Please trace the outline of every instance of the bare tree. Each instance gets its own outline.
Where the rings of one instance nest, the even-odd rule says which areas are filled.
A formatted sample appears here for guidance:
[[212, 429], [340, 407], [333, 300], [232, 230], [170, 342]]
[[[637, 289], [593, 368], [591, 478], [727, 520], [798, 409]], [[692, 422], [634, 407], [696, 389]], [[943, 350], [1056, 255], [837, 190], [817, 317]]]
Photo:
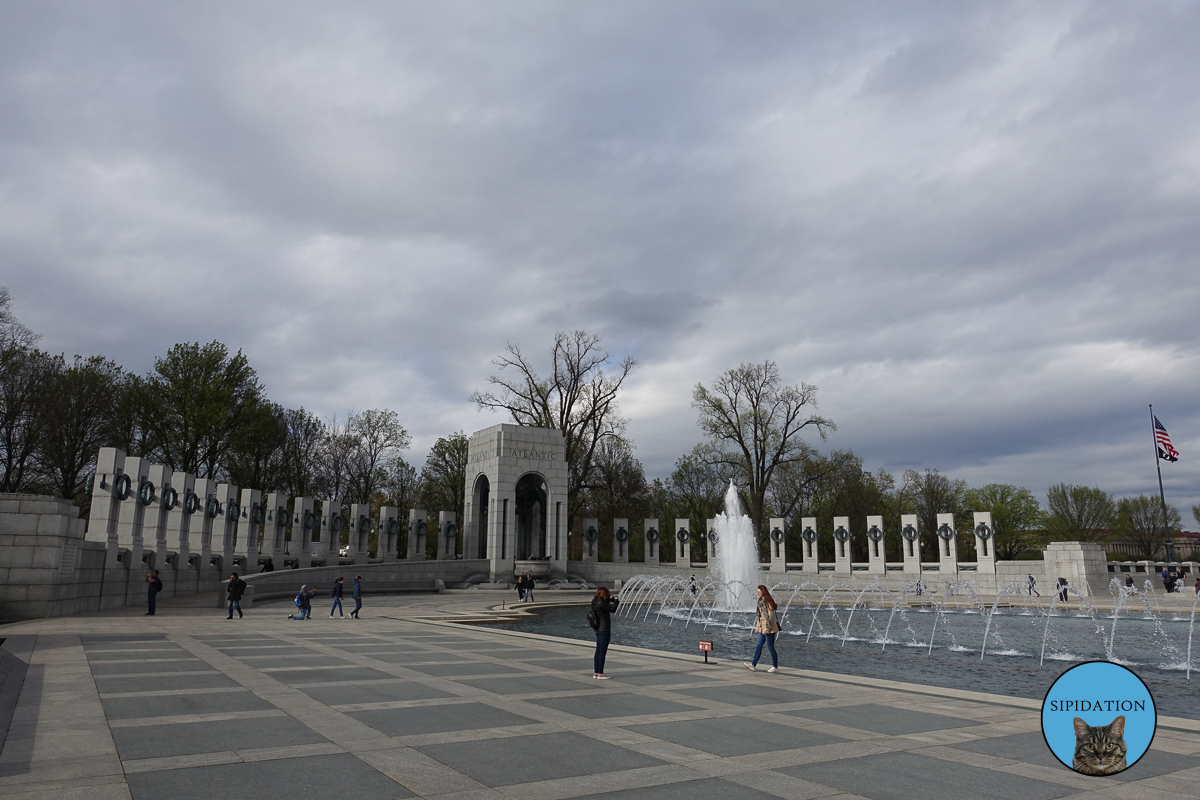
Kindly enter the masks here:
[[[962, 529], [957, 520], [962, 516], [964, 499], [968, 487], [965, 481], [950, 479], [931, 467], [923, 473], [908, 469], [904, 474], [900, 493], [912, 502], [919, 524], [921, 551], [921, 559], [927, 561], [937, 561], [936, 532], [938, 528], [937, 517], [938, 513], [950, 513], [956, 516], [956, 530]], [[960, 540], [959, 552], [964, 552], [969, 545], [969, 541]], [[973, 539], [962, 532], [963, 539]]]
[[12, 298], [8, 288], [0, 285], [0, 350], [7, 350], [11, 348], [30, 348], [41, 338], [21, 323], [11, 311]]
[[397, 413], [387, 409], [373, 409], [349, 416], [347, 423], [347, 433], [353, 443], [353, 448], [350, 452], [346, 499], [350, 502], [371, 503], [376, 493], [386, 485], [392, 465], [400, 456], [400, 451], [410, 447], [411, 438], [401, 424]]
[[294, 496], [313, 497], [322, 490], [321, 447], [326, 435], [326, 426], [318, 417], [302, 409], [288, 409], [284, 415], [286, 437], [283, 449], [281, 470], [283, 487]]
[[63, 367], [63, 360], [27, 346], [16, 344], [0, 350], [0, 492], [19, 492], [32, 490], [37, 474], [35, 459], [42, 446], [48, 418], [44, 402], [56, 377]]
[[800, 461], [806, 455], [802, 433], [809, 429], [824, 439], [829, 431], [837, 430], [833, 422], [812, 412], [816, 405], [817, 387], [802, 383], [794, 386], [782, 385], [777, 365], [769, 360], [759, 364], [743, 364], [718, 376], [711, 390], [698, 383], [694, 391], [692, 404], [699, 414], [699, 425], [716, 446], [716, 460], [737, 469], [744, 484], [739, 490], [749, 511], [756, 533], [762, 536], [766, 494], [776, 470], [782, 465]]
[[1113, 526], [1114, 538], [1132, 544], [1141, 556], [1147, 559], [1156, 559], [1163, 550], [1167, 537], [1181, 529], [1182, 518], [1176, 506], [1167, 506], [1168, 518], [1164, 520], [1162, 504], [1159, 497], [1151, 495], [1140, 495], [1135, 497], [1124, 498], [1117, 502], [1115, 520]]
[[605, 440], [623, 436], [626, 420], [619, 415], [616, 396], [636, 362], [628, 356], [611, 373], [604, 370], [613, 357], [601, 349], [599, 336], [582, 331], [557, 332], [551, 352], [551, 372], [549, 376], [541, 376], [516, 344], [507, 344], [507, 353], [493, 362], [505, 374], [489, 376], [488, 382], [496, 389], [471, 394], [470, 400], [482, 408], [500, 409], [508, 412], [516, 424], [554, 429], [563, 434], [568, 468], [568, 516], [574, 517], [580, 501], [580, 493], [592, 477], [597, 449]]

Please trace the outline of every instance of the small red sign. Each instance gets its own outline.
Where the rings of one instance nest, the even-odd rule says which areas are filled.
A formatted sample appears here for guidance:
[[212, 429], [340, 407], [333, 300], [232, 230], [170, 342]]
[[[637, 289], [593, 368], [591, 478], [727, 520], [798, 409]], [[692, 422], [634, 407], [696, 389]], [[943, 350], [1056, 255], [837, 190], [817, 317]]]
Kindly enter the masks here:
[[712, 652], [713, 650], [713, 642], [706, 640], [699, 640], [699, 648], [701, 651]]

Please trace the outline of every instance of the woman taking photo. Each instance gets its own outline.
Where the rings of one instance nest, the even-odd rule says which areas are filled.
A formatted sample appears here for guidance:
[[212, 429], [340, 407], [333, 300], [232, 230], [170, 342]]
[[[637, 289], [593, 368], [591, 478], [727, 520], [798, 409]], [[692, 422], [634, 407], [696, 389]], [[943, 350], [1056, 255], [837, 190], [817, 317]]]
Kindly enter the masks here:
[[762, 653], [764, 641], [767, 645], [771, 656], [772, 666], [766, 671], [773, 673], [778, 671], [778, 660], [775, 645], [776, 634], [782, 629], [776, 618], [777, 604], [772, 597], [766, 585], [758, 585], [757, 592], [756, 623], [754, 629], [757, 636], [757, 644], [752, 662], [742, 662], [746, 668], [754, 671]]
[[594, 659], [594, 678], [603, 680], [610, 679], [604, 672], [605, 660], [611, 637], [611, 625], [610, 614], [616, 610], [619, 604], [619, 597], [610, 597], [607, 587], [599, 587], [591, 603], [591, 608], [597, 619], [598, 623], [595, 628], [596, 638], [596, 649]]

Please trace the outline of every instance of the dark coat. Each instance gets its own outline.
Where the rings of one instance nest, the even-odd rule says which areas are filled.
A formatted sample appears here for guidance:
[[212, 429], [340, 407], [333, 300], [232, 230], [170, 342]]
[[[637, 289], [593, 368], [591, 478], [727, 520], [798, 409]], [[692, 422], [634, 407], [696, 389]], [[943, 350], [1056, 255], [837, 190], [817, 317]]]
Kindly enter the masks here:
[[331, 596], [337, 598], [343, 598], [343, 583], [339, 581], [340, 582], [335, 582], [331, 592]]
[[596, 633], [611, 631], [611, 625], [610, 614], [616, 611], [619, 604], [619, 598], [611, 598], [606, 601], [602, 599], [594, 599], [591, 605], [599, 620], [599, 625], [596, 629]]
[[227, 590], [227, 596], [230, 601], [240, 601], [244, 593], [247, 586], [244, 580], [240, 579], [230, 581]]
[[361, 584], [357, 579], [353, 585], [353, 598], [357, 600], [362, 598], [362, 594]]

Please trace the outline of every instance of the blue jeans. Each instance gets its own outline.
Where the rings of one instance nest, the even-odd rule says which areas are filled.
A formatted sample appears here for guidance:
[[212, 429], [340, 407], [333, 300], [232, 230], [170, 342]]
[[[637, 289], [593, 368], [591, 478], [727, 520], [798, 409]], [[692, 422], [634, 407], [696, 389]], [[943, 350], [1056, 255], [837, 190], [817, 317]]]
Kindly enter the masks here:
[[594, 657], [594, 674], [604, 674], [604, 669], [606, 656], [611, 638], [611, 631], [596, 631], [596, 649]]
[[156, 609], [156, 597], [158, 592], [152, 589], [148, 591], [148, 615], [155, 615]]
[[331, 610], [330, 615], [332, 617], [335, 610], [338, 612], [339, 616], [344, 616], [342, 605], [342, 598], [338, 597], [335, 597]]
[[242, 611], [240, 607], [240, 600], [230, 600], [228, 604], [228, 616], [232, 617], [234, 610], [236, 609], [240, 618], [242, 615]]
[[361, 597], [354, 598], [355, 606], [350, 615], [358, 619], [359, 612], [362, 607], [362, 601]]
[[757, 643], [754, 656], [751, 663], [756, 666], [762, 653], [764, 641], [767, 645], [772, 659], [772, 666], [778, 668], [778, 659], [775, 647], [775, 633], [767, 634], [757, 633]]

